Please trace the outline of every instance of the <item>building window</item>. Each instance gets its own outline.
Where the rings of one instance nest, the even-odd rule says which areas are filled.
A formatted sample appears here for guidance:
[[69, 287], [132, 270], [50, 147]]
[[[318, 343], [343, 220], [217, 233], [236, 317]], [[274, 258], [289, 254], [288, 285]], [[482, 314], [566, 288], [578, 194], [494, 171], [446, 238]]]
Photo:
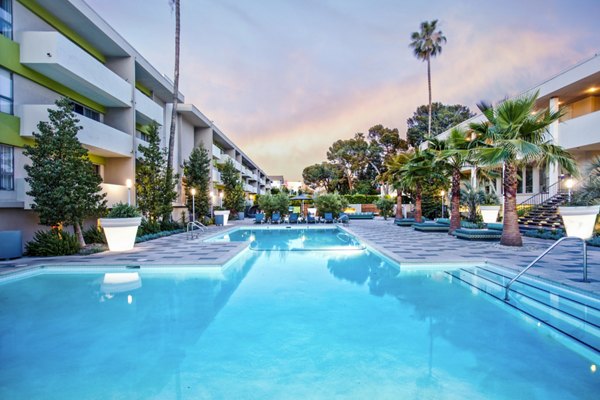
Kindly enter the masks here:
[[148, 137], [146, 133], [142, 132], [143, 131], [136, 130], [137, 137], [142, 140], [144, 141], [148, 141]]
[[101, 115], [100, 113], [82, 105], [74, 102], [70, 102], [73, 107], [73, 111], [76, 113], [99, 122], [103, 122], [101, 120]]
[[0, 112], [8, 114], [13, 114], [13, 82], [12, 73], [5, 69], [0, 68]]
[[0, 0], [0, 34], [12, 40], [12, 0]]
[[527, 166], [525, 172], [525, 192], [528, 193], [533, 193], [533, 167], [531, 166]]
[[11, 146], [0, 144], [0, 190], [14, 190], [14, 148]]

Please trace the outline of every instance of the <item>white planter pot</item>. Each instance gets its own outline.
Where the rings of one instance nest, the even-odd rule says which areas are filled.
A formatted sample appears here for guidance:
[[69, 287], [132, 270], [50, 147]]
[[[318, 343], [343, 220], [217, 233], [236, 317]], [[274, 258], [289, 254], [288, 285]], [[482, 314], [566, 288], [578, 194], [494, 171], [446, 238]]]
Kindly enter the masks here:
[[223, 224], [224, 226], [227, 225], [228, 220], [230, 212], [229, 210], [216, 210], [218, 211], [214, 211], [214, 215], [222, 215], [223, 217]]
[[558, 209], [564, 223], [567, 236], [572, 237], [577, 237], [586, 240], [592, 237], [597, 216], [600, 211], [600, 205], [596, 205], [594, 206], [579, 206], [575, 207], [567, 206], [562, 206]]
[[137, 217], [133, 218], [100, 218], [99, 220], [106, 237], [110, 251], [124, 251], [133, 249], [138, 228], [141, 222], [141, 217]]
[[480, 210], [483, 220], [484, 223], [495, 223], [497, 220], [500, 207], [499, 205], [489, 205], [487, 206], [479, 206]]

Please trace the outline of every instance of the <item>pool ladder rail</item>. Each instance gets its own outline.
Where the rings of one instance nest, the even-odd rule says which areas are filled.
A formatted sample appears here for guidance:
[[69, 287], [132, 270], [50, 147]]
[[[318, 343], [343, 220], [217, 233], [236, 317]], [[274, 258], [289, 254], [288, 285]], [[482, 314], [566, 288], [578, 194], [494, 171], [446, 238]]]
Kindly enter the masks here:
[[583, 282], [587, 282], [587, 244], [585, 240], [578, 237], [563, 237], [558, 240], [547, 249], [539, 256], [528, 265], [506, 284], [505, 288], [505, 292], [504, 301], [510, 301], [509, 296], [509, 290], [511, 285], [516, 281], [528, 270], [532, 267], [546, 255], [564, 241], [568, 239], [573, 239], [578, 240], [582, 242], [583, 258]]
[[187, 227], [186, 231], [187, 237], [188, 240], [192, 240], [200, 236], [200, 232], [201, 233], [208, 229], [206, 226], [201, 223], [197, 221], [191, 221], [187, 223]]

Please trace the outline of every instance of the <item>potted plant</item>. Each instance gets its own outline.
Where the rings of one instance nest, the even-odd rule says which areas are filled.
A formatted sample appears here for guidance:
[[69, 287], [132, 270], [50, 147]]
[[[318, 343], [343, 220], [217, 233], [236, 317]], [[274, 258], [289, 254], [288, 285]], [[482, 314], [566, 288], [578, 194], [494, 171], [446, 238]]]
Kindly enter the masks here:
[[228, 219], [230, 214], [230, 210], [226, 209], [223, 207], [215, 207], [214, 209], [215, 221], [217, 220], [216, 216], [222, 216], [223, 220], [223, 224], [224, 226], [227, 225]]
[[492, 193], [482, 193], [480, 197], [480, 204], [479, 209], [481, 213], [482, 217], [484, 223], [495, 223], [497, 220], [499, 212], [501, 207], [500, 202], [496, 194]]
[[123, 203], [117, 203], [108, 214], [106, 218], [100, 218], [99, 221], [104, 231], [110, 251], [123, 251], [132, 249], [134, 247], [137, 231], [141, 221], [141, 214], [137, 208]]
[[570, 200], [566, 205], [558, 207], [559, 213], [561, 216], [565, 227], [566, 235], [570, 237], [578, 237], [584, 240], [592, 238], [597, 217], [600, 212], [600, 176], [594, 176], [593, 171], [590, 180], [570, 196]]

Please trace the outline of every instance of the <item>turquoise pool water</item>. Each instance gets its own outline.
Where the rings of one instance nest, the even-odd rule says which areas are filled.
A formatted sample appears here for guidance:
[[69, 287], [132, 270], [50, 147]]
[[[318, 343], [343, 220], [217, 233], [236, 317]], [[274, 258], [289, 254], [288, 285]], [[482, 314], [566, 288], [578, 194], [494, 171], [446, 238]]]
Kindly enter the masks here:
[[336, 398], [379, 399], [597, 399], [600, 392], [600, 374], [591, 372], [591, 362], [550, 338], [534, 325], [503, 310], [480, 293], [461, 286], [445, 272], [399, 272], [398, 268], [370, 251], [249, 251], [223, 271], [197, 272], [176, 269], [101, 271], [46, 273], [0, 285], [0, 399], [165, 399], [332, 399]]
[[315, 228], [299, 229], [290, 229], [240, 228], [207, 240], [211, 242], [250, 242], [250, 249], [255, 250], [276, 251], [345, 250], [361, 250], [366, 248], [356, 238], [339, 229], [334, 228], [324, 229]]

